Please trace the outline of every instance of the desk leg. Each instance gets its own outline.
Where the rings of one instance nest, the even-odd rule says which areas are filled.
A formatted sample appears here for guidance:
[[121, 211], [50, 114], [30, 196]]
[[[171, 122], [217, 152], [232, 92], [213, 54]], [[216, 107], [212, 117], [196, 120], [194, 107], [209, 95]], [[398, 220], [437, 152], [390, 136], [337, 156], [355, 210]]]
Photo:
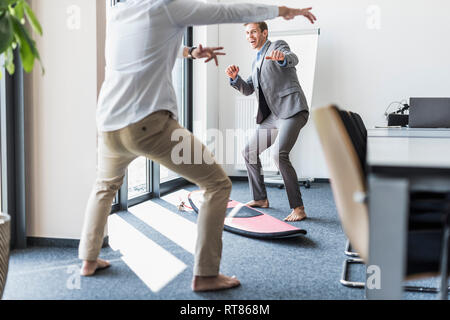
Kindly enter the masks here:
[[[402, 284], [406, 269], [406, 253], [409, 204], [409, 184], [407, 179], [400, 179], [386, 178], [372, 174], [369, 178], [369, 219], [370, 223], [369, 232], [369, 257], [367, 266], [366, 285], [366, 299], [378, 299], [395, 300], [402, 299]], [[377, 269], [379, 272], [379, 287], [373, 285], [377, 284]]]

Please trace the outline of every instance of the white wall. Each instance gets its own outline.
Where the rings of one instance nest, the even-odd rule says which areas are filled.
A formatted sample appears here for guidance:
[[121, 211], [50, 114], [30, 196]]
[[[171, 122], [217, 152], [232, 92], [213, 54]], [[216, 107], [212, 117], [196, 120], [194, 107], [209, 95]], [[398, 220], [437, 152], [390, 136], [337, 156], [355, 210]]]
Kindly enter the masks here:
[[102, 54], [97, 55], [97, 43], [102, 44], [102, 32], [97, 32], [97, 24], [101, 29], [103, 25], [105, 0], [33, 0], [32, 6], [42, 24], [44, 36], [36, 39], [46, 73], [42, 75], [38, 66], [26, 79], [26, 95], [28, 154], [27, 164], [29, 175], [27, 189], [29, 205], [27, 220], [27, 235], [36, 237], [79, 239], [86, 203], [95, 178], [96, 164], [96, 133], [95, 116], [98, 86], [101, 81], [103, 66], [98, 66], [97, 60], [102, 61]]
[[[360, 113], [368, 127], [386, 123], [383, 114], [389, 103], [414, 96], [450, 96], [450, 43], [447, 39], [450, 32], [450, 21], [447, 16], [450, 11], [450, 2], [446, 0], [427, 1], [423, 0], [343, 0], [339, 1], [331, 0], [299, 1], [295, 0], [271, 1], [259, 0], [263, 3], [301, 7], [313, 6], [318, 19], [317, 26], [321, 28], [312, 109], [334, 103], [342, 107]], [[243, 75], [250, 75], [253, 53], [245, 42], [244, 29], [241, 25], [221, 25], [219, 29], [219, 43], [226, 48], [227, 56], [221, 59], [219, 78], [219, 122], [221, 130], [234, 127], [234, 96], [239, 93], [230, 87], [223, 71], [228, 64], [239, 64]], [[279, 19], [269, 21], [269, 29], [279, 31], [312, 27], [305, 19], [299, 18], [289, 22]], [[302, 176], [327, 177], [326, 169], [322, 159], [317, 160], [313, 167], [301, 167]], [[240, 175], [230, 166], [225, 166], [229, 175]], [[379, 29], [373, 15], [376, 10], [380, 12]], [[228, 0], [220, 0], [224, 3], [237, 2]]]

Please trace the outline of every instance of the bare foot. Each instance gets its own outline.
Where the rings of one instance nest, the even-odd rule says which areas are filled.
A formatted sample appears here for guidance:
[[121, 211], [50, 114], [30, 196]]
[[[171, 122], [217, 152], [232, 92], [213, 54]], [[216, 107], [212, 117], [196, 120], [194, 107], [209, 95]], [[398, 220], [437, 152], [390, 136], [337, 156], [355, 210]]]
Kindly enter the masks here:
[[250, 207], [259, 208], [269, 208], [269, 203], [268, 199], [264, 199], [266, 200], [254, 200], [247, 203], [246, 205]]
[[91, 276], [98, 270], [107, 268], [110, 266], [110, 262], [99, 258], [95, 261], [90, 261], [84, 260], [83, 263], [80, 273], [83, 276]]
[[301, 221], [307, 218], [307, 216], [304, 209], [304, 206], [300, 207], [298, 207], [292, 210], [291, 214], [284, 219], [286, 221], [292, 222], [297, 221]]
[[232, 288], [236, 287], [240, 285], [240, 281], [234, 276], [230, 277], [220, 274], [217, 276], [210, 276], [206, 277], [200, 276], [195, 276], [192, 282], [192, 290], [196, 292], [203, 291], [210, 291], [223, 290]]

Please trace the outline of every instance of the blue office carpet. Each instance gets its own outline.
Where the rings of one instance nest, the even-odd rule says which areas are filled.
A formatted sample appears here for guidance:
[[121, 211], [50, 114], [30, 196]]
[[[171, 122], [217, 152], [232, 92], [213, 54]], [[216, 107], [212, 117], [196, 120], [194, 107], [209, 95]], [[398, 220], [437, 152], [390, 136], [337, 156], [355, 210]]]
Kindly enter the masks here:
[[[38, 246], [12, 252], [4, 299], [192, 299], [196, 300], [209, 299], [239, 300], [258, 299], [280, 300], [351, 299], [364, 299], [364, 290], [346, 288], [339, 283], [344, 255], [346, 239], [340, 225], [329, 183], [313, 183], [310, 189], [301, 188], [309, 219], [293, 224], [309, 231], [306, 236], [293, 239], [279, 240], [258, 240], [224, 232], [221, 272], [228, 275], [236, 275], [243, 284], [237, 289], [216, 292], [194, 293], [190, 288], [192, 276], [193, 256], [192, 240], [188, 240], [197, 216], [191, 212], [179, 212], [174, 204], [162, 199], [155, 200], [151, 207], [168, 216], [170, 223], [182, 223], [175, 231], [159, 220], [153, 224], [145, 219], [147, 206], [141, 207], [140, 216], [131, 212], [121, 213], [115, 216], [116, 226], [120, 225], [129, 231], [134, 230], [136, 235], [119, 236], [119, 246], [127, 246], [125, 239], [131, 241], [126, 255], [109, 247], [102, 249], [101, 257], [111, 260], [113, 266], [92, 277], [86, 278], [77, 276], [80, 264], [77, 258], [77, 248]], [[271, 208], [263, 211], [281, 219], [289, 213], [286, 192], [275, 187], [269, 187], [268, 192]], [[231, 198], [243, 202], [250, 200], [248, 182], [234, 182]], [[364, 266], [351, 266], [351, 280], [364, 281]], [[405, 299], [437, 299], [435, 294], [406, 293]], [[436, 285], [436, 278], [420, 282], [432, 286]], [[185, 190], [195, 190], [195, 186], [188, 186]]]

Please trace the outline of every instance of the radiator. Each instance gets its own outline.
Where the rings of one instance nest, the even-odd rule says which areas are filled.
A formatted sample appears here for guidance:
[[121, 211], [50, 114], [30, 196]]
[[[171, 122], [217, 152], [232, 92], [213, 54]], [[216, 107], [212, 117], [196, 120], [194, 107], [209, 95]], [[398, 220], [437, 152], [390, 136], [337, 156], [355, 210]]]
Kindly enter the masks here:
[[[255, 117], [258, 105], [254, 95], [246, 97], [238, 96], [235, 99], [235, 128], [246, 134], [238, 134], [236, 143], [237, 151], [237, 155], [235, 165], [235, 170], [246, 170], [245, 162], [241, 154], [242, 151], [247, 143], [249, 138], [256, 132], [256, 122]], [[277, 172], [278, 170], [271, 158], [271, 147], [260, 155], [260, 160], [264, 171], [269, 172]]]

